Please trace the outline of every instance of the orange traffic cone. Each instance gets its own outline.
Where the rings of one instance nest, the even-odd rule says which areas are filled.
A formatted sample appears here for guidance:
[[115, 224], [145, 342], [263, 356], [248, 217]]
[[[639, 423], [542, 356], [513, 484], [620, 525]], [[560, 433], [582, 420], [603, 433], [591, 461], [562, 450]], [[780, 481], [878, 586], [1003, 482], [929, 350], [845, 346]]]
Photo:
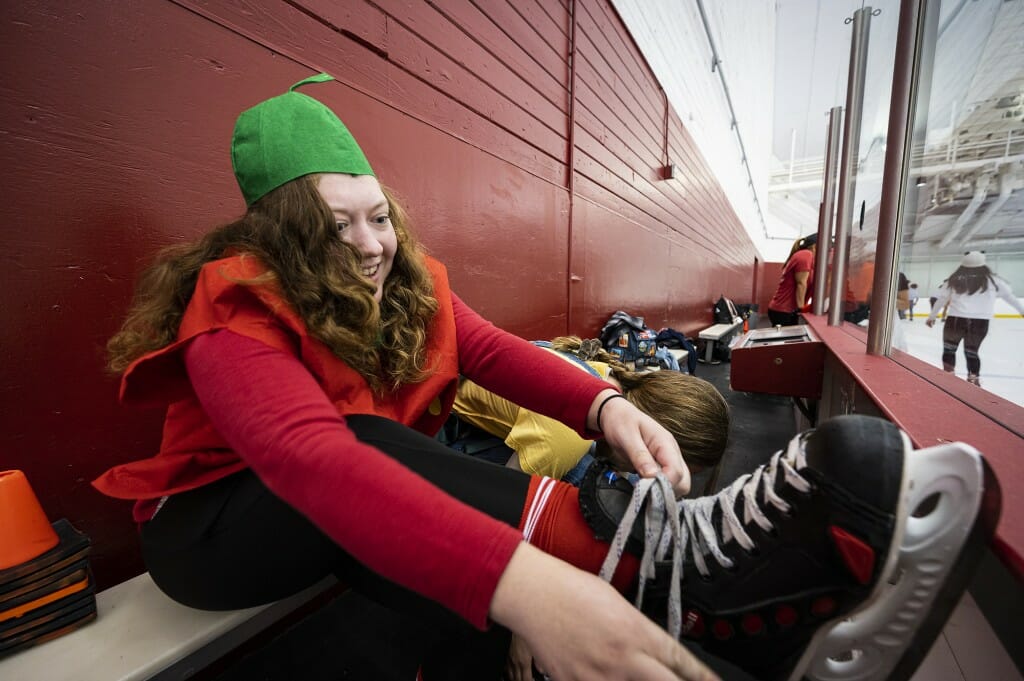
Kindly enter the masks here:
[[0, 471], [0, 570], [21, 564], [34, 558], [57, 546], [59, 539], [22, 471], [18, 470]]

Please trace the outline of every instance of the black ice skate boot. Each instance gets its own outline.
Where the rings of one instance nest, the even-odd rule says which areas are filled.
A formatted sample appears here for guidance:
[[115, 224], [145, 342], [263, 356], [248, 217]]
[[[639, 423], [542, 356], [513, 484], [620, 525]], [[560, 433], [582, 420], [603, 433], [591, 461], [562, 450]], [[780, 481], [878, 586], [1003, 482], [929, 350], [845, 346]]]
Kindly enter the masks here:
[[641, 480], [635, 488], [607, 468], [593, 466], [580, 487], [581, 508], [599, 538], [613, 542], [602, 576], [612, 575], [623, 549], [643, 557], [636, 605], [678, 637], [682, 636], [762, 679], [908, 680], [941, 630], [994, 531], [1000, 508], [1000, 492], [993, 473], [975, 448], [956, 442], [913, 452], [908, 437], [887, 421], [866, 416], [841, 416], [794, 438], [786, 449], [715, 496], [677, 502], [665, 478]]

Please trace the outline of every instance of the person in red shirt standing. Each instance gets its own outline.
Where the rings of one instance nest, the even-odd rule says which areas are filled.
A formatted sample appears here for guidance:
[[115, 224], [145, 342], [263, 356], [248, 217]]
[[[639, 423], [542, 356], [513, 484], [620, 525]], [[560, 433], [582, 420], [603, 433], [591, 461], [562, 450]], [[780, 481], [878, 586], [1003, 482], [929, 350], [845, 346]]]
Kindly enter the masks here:
[[799, 313], [809, 297], [813, 284], [817, 235], [813, 234], [797, 240], [784, 266], [777, 289], [768, 306], [769, 319], [773, 326], [788, 326], [798, 324]]

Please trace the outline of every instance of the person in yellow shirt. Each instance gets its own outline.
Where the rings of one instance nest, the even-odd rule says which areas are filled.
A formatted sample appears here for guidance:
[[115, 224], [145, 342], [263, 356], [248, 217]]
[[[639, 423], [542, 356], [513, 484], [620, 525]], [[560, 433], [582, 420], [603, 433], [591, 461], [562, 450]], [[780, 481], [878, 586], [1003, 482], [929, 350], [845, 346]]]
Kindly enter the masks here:
[[[542, 341], [537, 344], [616, 386], [630, 402], [655, 419], [675, 437], [692, 472], [717, 465], [724, 451], [728, 437], [729, 410], [724, 398], [712, 384], [696, 377], [674, 371], [634, 372], [630, 370], [593, 339], [583, 340], [577, 337], [559, 337], [548, 343]], [[461, 379], [453, 409], [460, 419], [503, 440], [509, 449], [506, 465], [536, 475], [542, 475], [578, 484], [593, 456], [600, 456], [605, 443], [585, 440], [571, 429], [557, 421], [520, 407], [488, 391], [467, 379]]]

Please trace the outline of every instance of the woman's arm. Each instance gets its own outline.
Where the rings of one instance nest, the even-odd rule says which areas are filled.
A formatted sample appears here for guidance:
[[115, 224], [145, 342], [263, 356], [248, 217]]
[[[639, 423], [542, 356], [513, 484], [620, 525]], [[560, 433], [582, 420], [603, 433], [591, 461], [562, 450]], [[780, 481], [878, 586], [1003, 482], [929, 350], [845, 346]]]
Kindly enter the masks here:
[[599, 434], [593, 424], [587, 422], [588, 410], [596, 395], [609, 387], [608, 383], [590, 375], [545, 350], [498, 328], [481, 317], [453, 293], [452, 298], [456, 327], [460, 372], [480, 386], [520, 406], [560, 421], [577, 431], [583, 437], [593, 437]]
[[605, 400], [619, 393], [606, 382], [581, 371], [567, 362], [515, 336], [494, 327], [452, 294], [457, 334], [460, 370], [477, 384], [523, 407], [558, 420], [575, 429], [585, 438], [591, 439], [602, 433], [617, 455], [616, 463], [624, 468], [631, 468], [644, 477], [651, 477], [662, 471], [679, 494], [689, 492], [690, 478], [677, 443], [666, 429], [624, 399]]
[[951, 298], [951, 294], [947, 285], [941, 285], [936, 292], [936, 301], [932, 306], [926, 323], [929, 327], [933, 326], [937, 318], [938, 313], [944, 309], [949, 303]]
[[691, 482], [690, 472], [683, 460], [678, 443], [668, 431], [650, 416], [638, 409], [625, 399], [618, 398], [616, 391], [606, 390], [599, 394], [591, 405], [588, 418], [603, 434], [605, 440], [611, 447], [611, 459], [618, 469], [627, 470], [631, 468], [643, 477], [654, 477], [659, 472], [663, 472], [679, 496], [689, 493]]
[[1020, 314], [1024, 315], [1024, 305], [1022, 305], [1020, 301], [1013, 293], [1009, 283], [1004, 280], [1000, 280], [999, 284], [998, 295], [1001, 298], [1013, 307]]
[[803, 271], [799, 272], [794, 272], [795, 286], [795, 295], [796, 305], [798, 309], [804, 306], [806, 294], [807, 294], [807, 285], [809, 278], [809, 271]]

